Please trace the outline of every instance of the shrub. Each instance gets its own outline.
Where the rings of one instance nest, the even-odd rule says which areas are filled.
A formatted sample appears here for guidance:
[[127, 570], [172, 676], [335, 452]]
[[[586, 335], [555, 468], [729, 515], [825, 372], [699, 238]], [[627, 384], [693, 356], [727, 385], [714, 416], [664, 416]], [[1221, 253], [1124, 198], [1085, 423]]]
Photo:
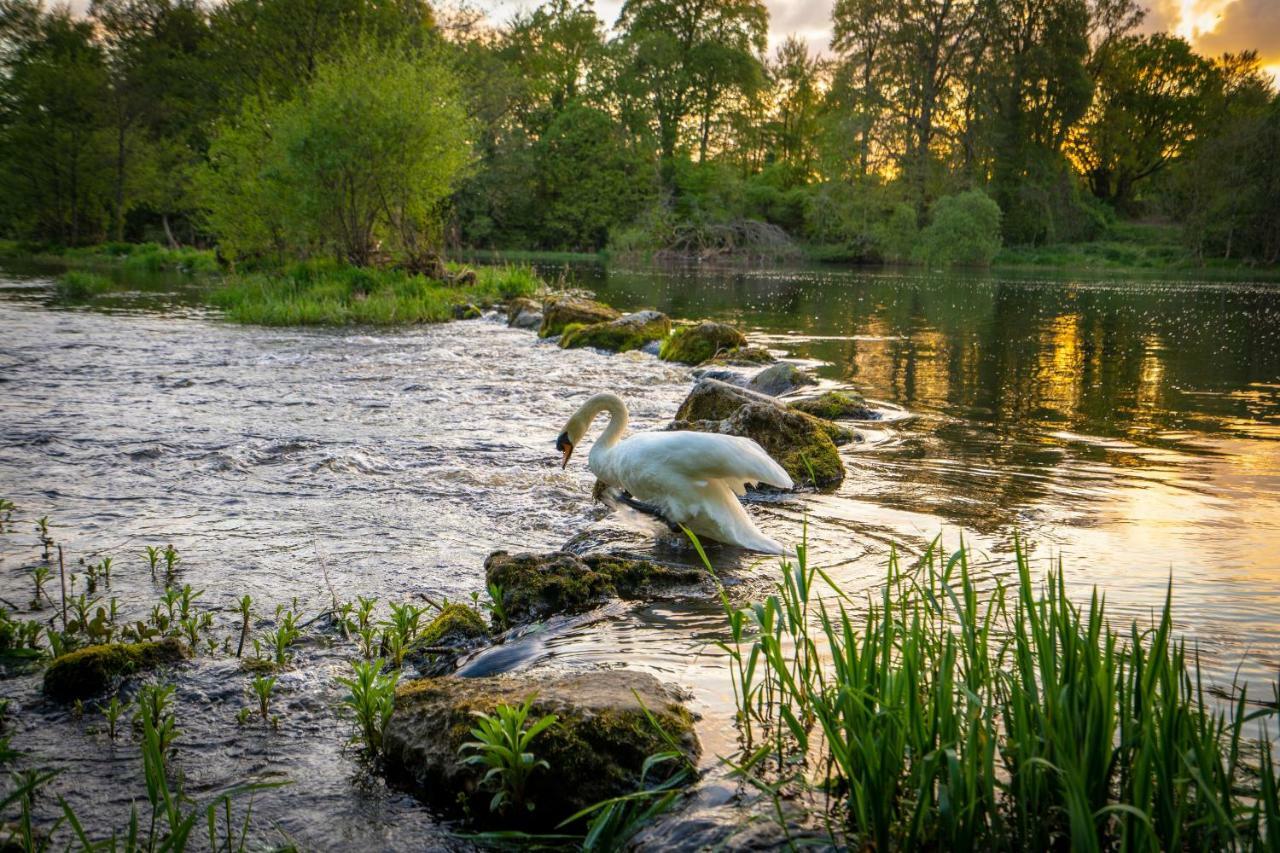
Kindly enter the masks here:
[[910, 261], [919, 239], [916, 211], [909, 205], [902, 202], [893, 207], [888, 220], [876, 229], [880, 253], [886, 261], [900, 263]]
[[930, 207], [930, 224], [921, 232], [916, 256], [926, 264], [939, 266], [957, 265], [970, 266], [988, 266], [1001, 249], [1001, 211], [996, 203], [981, 191], [971, 190], [965, 192], [940, 198]]

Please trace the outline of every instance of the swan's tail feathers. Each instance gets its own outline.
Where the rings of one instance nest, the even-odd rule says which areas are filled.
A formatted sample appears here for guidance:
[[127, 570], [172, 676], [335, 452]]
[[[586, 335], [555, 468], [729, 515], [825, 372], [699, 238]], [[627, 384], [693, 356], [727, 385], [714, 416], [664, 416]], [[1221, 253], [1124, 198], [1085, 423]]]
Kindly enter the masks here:
[[793, 480], [787, 472], [754, 441], [749, 439], [743, 439], [744, 451], [744, 466], [749, 482], [761, 483], [781, 489], [790, 490], [794, 488]]
[[707, 483], [705, 487], [699, 490], [699, 499], [696, 503], [684, 505], [686, 519], [683, 523], [698, 535], [749, 550], [770, 554], [785, 554], [786, 548], [760, 531], [735, 495], [734, 483], [724, 480], [715, 480]]

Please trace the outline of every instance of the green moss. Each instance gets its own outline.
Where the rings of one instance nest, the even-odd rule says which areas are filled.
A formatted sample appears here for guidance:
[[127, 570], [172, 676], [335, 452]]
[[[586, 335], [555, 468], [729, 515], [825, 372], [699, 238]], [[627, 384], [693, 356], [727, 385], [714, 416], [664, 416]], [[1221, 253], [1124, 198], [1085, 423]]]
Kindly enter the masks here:
[[695, 365], [709, 360], [723, 352], [738, 350], [746, 346], [746, 338], [738, 329], [725, 324], [706, 321], [698, 324], [676, 328], [663, 343], [658, 356], [663, 360]]
[[870, 409], [861, 395], [855, 392], [843, 391], [830, 391], [812, 399], [800, 400], [790, 404], [791, 409], [829, 420], [852, 419], [872, 419], [875, 415], [874, 410]]
[[53, 660], [45, 672], [43, 686], [45, 694], [58, 701], [67, 701], [99, 695], [108, 689], [115, 680], [137, 671], [180, 661], [189, 656], [186, 647], [177, 639], [169, 638], [161, 641], [130, 644], [116, 643], [92, 646], [71, 652]]
[[467, 605], [451, 603], [445, 606], [420, 635], [419, 642], [428, 647], [468, 645], [478, 640], [488, 639], [489, 634], [485, 620], [477, 611]]
[[725, 351], [704, 363], [709, 366], [753, 366], [773, 364], [778, 360], [766, 348], [753, 346], [745, 346]]
[[620, 314], [616, 309], [599, 302], [570, 294], [563, 293], [550, 295], [544, 301], [542, 307], [543, 321], [538, 335], [543, 338], [563, 334], [571, 324], [589, 325], [610, 322], [619, 318]]
[[670, 333], [670, 320], [664, 315], [657, 312], [641, 312], [637, 314], [628, 315], [611, 322], [597, 323], [589, 325], [571, 324], [563, 330], [560, 345], [564, 348], [588, 347], [618, 353], [639, 349], [652, 342], [661, 340]]
[[613, 597], [632, 598], [644, 597], [663, 587], [702, 582], [703, 574], [695, 569], [677, 569], [646, 561], [608, 555], [593, 554], [580, 557], [563, 552], [544, 554], [527, 553], [512, 555], [499, 550], [490, 555], [485, 561], [486, 583], [499, 585], [503, 591], [503, 606], [509, 618], [516, 623], [532, 621], [556, 614], [587, 609]]

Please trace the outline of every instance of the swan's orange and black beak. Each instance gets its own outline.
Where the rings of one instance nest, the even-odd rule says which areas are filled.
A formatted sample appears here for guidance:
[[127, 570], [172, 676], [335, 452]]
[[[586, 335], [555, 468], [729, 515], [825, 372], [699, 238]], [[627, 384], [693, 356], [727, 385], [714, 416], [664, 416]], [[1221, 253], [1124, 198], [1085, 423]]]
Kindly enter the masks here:
[[556, 449], [563, 453], [562, 470], [566, 468], [574, 449], [574, 445], [566, 430], [560, 434], [556, 440]]

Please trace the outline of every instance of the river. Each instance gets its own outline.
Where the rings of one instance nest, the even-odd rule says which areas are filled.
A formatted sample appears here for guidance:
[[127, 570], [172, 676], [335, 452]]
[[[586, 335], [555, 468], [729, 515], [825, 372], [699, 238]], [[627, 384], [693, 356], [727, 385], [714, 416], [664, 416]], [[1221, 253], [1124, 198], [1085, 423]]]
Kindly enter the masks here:
[[[561, 471], [553, 439], [585, 396], [609, 388], [628, 399], [636, 431], [665, 426], [691, 385], [690, 370], [644, 355], [565, 351], [491, 318], [403, 330], [266, 330], [224, 323], [174, 280], [158, 279], [89, 306], [58, 302], [47, 271], [0, 271], [0, 495], [16, 503], [21, 526], [0, 538], [0, 597], [17, 606], [29, 601], [36, 539], [29, 520], [47, 514], [69, 560], [115, 558], [111, 591], [126, 613], [147, 613], [163, 588], [147, 571], [142, 546], [172, 543], [182, 556], [178, 580], [200, 590], [224, 633], [235, 630], [237, 599], [250, 593], [263, 617], [281, 603], [315, 614], [338, 597], [465, 599], [483, 589], [483, 558], [495, 549], [534, 550], [616, 541], [673, 554], [636, 531], [640, 520], [593, 503], [584, 459]], [[685, 272], [577, 267], [568, 276], [619, 308], [655, 307], [676, 317], [725, 319], [748, 330], [753, 341], [808, 363], [828, 385], [850, 385], [895, 413], [843, 451], [848, 477], [837, 491], [755, 503], [752, 511], [770, 537], [796, 543], [807, 520], [813, 558], [852, 596], [878, 588], [891, 545], [915, 554], [937, 536], [973, 546], [982, 585], [1009, 578], [1015, 536], [1028, 543], [1038, 572], [1062, 562], [1069, 590], [1104, 589], [1112, 617], [1150, 617], [1172, 578], [1178, 627], [1198, 646], [1210, 681], [1270, 683], [1280, 669], [1280, 317], [1280, 287], [1258, 284], [813, 270]], [[277, 687], [278, 729], [236, 725], [236, 713], [254, 702], [234, 659], [204, 656], [176, 676], [180, 769], [197, 801], [242, 780], [289, 780], [291, 785], [258, 795], [255, 824], [267, 842], [293, 841], [307, 849], [463, 847], [413, 797], [385, 786], [344, 743], [351, 726], [337, 717], [338, 686], [353, 650], [320, 637], [303, 641]], [[728, 827], [735, 821], [733, 787], [714, 767], [734, 746], [731, 686], [713, 642], [723, 623], [712, 602], [669, 600], [645, 605], [612, 605], [525, 638], [498, 661], [500, 668], [630, 666], [650, 671], [689, 693], [710, 774], [686, 811]], [[9, 730], [28, 764], [62, 768], [39, 807], [47, 820], [62, 794], [80, 811], [121, 828], [142, 788], [136, 748], [127, 737], [110, 742], [94, 712], [80, 717], [39, 699], [35, 675], [0, 681], [0, 694], [11, 699]], [[776, 563], [717, 550], [723, 568], [764, 588]]]

